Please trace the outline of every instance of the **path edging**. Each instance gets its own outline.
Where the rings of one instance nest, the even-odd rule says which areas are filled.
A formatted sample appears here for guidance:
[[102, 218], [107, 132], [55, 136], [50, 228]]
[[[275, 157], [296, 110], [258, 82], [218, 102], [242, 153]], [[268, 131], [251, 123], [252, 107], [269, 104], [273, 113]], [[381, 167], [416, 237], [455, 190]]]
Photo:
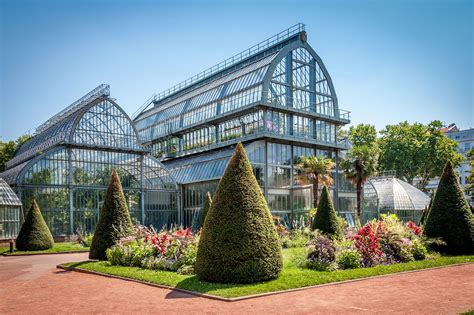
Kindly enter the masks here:
[[89, 252], [89, 250], [76, 250], [74, 251], [53, 252], [40, 252], [34, 253], [36, 252], [28, 253], [23, 253], [19, 254], [11, 253], [3, 253], [2, 256], [9, 257], [29, 256], [36, 255], [47, 255], [64, 254], [83, 253]]
[[[146, 281], [114, 275], [104, 273], [75, 267], [71, 266], [57, 265], [56, 268], [68, 271], [74, 271], [88, 274], [97, 275], [105, 277], [129, 281], [160, 288], [185, 293], [196, 296], [227, 302], [233, 302], [268, 296], [316, 288], [326, 286], [337, 285], [360, 281], [380, 278], [411, 273], [460, 266], [474, 264], [471, 262], [466, 262], [464, 263], [459, 263], [433, 267], [397, 272], [381, 275], [371, 276], [334, 282], [333, 282], [283, 290], [261, 293], [231, 298], [220, 297], [220, 296], [183, 289], [154, 283]], [[88, 262], [88, 261], [77, 262], [79, 263]]]

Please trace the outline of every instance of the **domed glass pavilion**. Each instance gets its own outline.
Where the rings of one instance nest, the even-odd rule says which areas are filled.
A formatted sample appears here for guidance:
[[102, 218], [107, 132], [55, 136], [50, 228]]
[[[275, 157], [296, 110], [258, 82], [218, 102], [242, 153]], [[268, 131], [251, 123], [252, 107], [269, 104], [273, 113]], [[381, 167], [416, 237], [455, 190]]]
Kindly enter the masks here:
[[379, 218], [381, 214], [394, 213], [403, 221], [413, 221], [417, 223], [420, 221], [423, 210], [429, 206], [430, 197], [415, 187], [393, 176], [385, 176], [372, 178], [365, 184], [363, 195], [362, 223], [375, 218]]
[[119, 174], [133, 221], [160, 228], [164, 225], [178, 222], [179, 204], [178, 189], [173, 177], [161, 163], [150, 155], [139, 143], [137, 130], [128, 115], [111, 99], [109, 86], [103, 84], [69, 106], [36, 129], [35, 135], [18, 149], [13, 158], [7, 164], [7, 169], [0, 176], [15, 189], [26, 210], [35, 197], [53, 236], [66, 235], [81, 232], [94, 232], [112, 169], [116, 169]]

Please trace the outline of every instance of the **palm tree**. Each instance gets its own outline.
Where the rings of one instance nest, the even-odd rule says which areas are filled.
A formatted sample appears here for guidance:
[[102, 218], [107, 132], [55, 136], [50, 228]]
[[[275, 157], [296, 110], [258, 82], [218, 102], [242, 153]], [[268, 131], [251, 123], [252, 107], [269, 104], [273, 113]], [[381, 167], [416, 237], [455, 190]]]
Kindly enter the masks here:
[[322, 157], [310, 156], [303, 156], [298, 160], [297, 166], [301, 168], [305, 176], [309, 177], [312, 181], [313, 187], [313, 207], [317, 209], [318, 203], [318, 192], [319, 184], [327, 185], [331, 185], [333, 181], [331, 176], [331, 172], [335, 165], [334, 161], [332, 159], [321, 156]]
[[346, 158], [341, 161], [341, 167], [345, 174], [346, 178], [352, 181], [356, 185], [357, 199], [357, 216], [360, 221], [361, 219], [362, 187], [369, 177], [375, 175], [377, 171], [378, 158], [379, 154], [379, 149], [376, 147], [363, 145], [358, 147], [353, 147], [348, 153]]

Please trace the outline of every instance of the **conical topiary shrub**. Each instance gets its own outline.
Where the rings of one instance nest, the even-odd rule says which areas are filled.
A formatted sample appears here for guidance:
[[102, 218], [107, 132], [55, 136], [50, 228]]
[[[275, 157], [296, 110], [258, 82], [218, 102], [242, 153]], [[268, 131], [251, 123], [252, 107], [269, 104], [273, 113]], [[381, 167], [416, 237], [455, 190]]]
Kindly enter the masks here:
[[250, 283], [268, 280], [277, 277], [282, 268], [282, 257], [281, 248], [268, 206], [255, 177], [243, 146], [239, 142], [220, 182], [205, 220], [199, 243], [195, 268], [196, 274], [201, 280], [224, 283]]
[[125, 197], [123, 191], [119, 176], [115, 170], [113, 170], [110, 179], [107, 191], [104, 198], [104, 203], [100, 211], [99, 220], [96, 227], [90, 249], [89, 258], [92, 259], [106, 260], [106, 250], [112, 246], [121, 238], [127, 235], [131, 231], [132, 225], [130, 216]]
[[29, 211], [23, 224], [16, 240], [16, 247], [18, 250], [27, 251], [44, 250], [52, 248], [54, 245], [54, 241], [50, 231], [42, 215], [36, 200], [33, 200]]
[[199, 227], [202, 228], [203, 225], [206, 217], [211, 205], [212, 205], [212, 200], [211, 196], [209, 192], [207, 192], [205, 198], [203, 206], [203, 208], [201, 216], [200, 223]]
[[424, 227], [424, 233], [429, 237], [441, 237], [447, 244], [447, 252], [453, 254], [468, 254], [474, 252], [474, 217], [471, 212], [450, 162], [448, 162], [445, 167], [442, 175]]
[[342, 234], [341, 228], [338, 222], [337, 214], [334, 208], [330, 195], [328, 188], [325, 185], [322, 190], [321, 195], [316, 214], [312, 223], [311, 227], [312, 231], [317, 229], [328, 236], [332, 237], [339, 238]]

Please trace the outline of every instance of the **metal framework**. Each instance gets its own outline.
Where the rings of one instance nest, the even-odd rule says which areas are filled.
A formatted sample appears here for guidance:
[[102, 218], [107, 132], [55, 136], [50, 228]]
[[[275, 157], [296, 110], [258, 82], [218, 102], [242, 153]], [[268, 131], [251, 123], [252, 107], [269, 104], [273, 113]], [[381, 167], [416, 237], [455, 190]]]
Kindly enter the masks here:
[[[302, 24], [298, 24], [261, 43], [173, 87], [158, 95], [152, 96], [144, 105], [134, 119], [142, 143], [173, 172], [182, 189], [185, 224], [191, 225], [197, 217], [206, 189], [213, 191], [217, 181], [222, 175], [233, 147], [238, 142], [244, 142], [251, 156], [256, 149], [259, 154], [259, 160], [251, 159], [255, 174], [260, 183], [272, 211], [290, 221], [296, 213], [307, 212], [311, 206], [311, 189], [309, 184], [298, 182], [299, 172], [295, 162], [303, 155], [326, 155], [338, 162], [338, 152], [348, 148], [347, 143], [338, 141], [336, 127], [350, 122], [350, 113], [340, 109], [332, 80], [321, 59], [307, 42], [307, 35]], [[337, 172], [333, 196], [338, 200], [338, 186], [346, 188]], [[341, 205], [353, 207], [351, 188], [346, 196], [351, 202], [341, 201]], [[354, 210], [340, 208], [340, 213], [351, 214]]]
[[21, 221], [22, 217], [21, 213], [22, 203], [11, 188], [4, 180], [0, 178], [0, 239], [14, 238], [18, 235]]
[[179, 221], [179, 207], [178, 188], [173, 177], [161, 163], [150, 155], [139, 143], [137, 130], [129, 117], [108, 95], [109, 91], [108, 85], [101, 85], [38, 128], [37, 134], [20, 148], [8, 165], [7, 170], [0, 174], [17, 192], [27, 209], [33, 198], [37, 200], [47, 223], [54, 235], [66, 235], [79, 232], [94, 232], [112, 168], [116, 169], [120, 176], [131, 214], [133, 219], [144, 224], [159, 227]]
[[380, 218], [380, 214], [395, 213], [402, 221], [413, 221], [418, 223], [421, 218], [422, 212], [429, 204], [430, 200], [429, 196], [424, 193], [413, 186], [393, 176], [378, 176], [370, 179], [364, 186], [363, 199], [363, 210], [362, 212], [363, 222], [376, 218]]

